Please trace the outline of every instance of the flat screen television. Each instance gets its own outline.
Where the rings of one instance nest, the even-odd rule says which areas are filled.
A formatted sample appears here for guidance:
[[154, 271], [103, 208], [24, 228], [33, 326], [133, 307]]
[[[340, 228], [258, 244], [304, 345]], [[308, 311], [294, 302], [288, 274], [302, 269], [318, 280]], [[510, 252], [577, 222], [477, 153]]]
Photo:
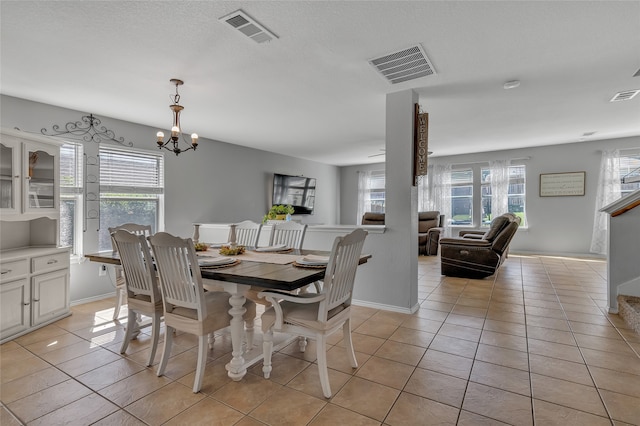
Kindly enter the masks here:
[[292, 205], [294, 209], [294, 214], [312, 214], [314, 209], [316, 186], [316, 179], [302, 176], [294, 176], [275, 173], [273, 180], [273, 190], [272, 205], [278, 205], [282, 204], [287, 205]]

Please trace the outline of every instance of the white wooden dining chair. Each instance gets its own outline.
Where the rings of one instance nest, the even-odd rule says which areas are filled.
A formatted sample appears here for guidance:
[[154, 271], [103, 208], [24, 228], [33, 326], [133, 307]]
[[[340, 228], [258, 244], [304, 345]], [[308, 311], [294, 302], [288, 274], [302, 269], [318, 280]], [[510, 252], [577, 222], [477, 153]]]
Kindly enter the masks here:
[[[282, 223], [272, 225], [272, 227], [269, 238], [269, 246], [283, 244], [290, 248], [301, 250], [308, 225], [302, 224], [292, 221], [283, 221]], [[258, 293], [263, 290], [263, 288], [254, 286], [246, 292], [246, 297], [259, 304], [268, 306], [271, 304], [266, 299], [258, 297]], [[319, 292], [319, 283], [314, 283], [317, 292]]]
[[[204, 291], [202, 277], [193, 242], [190, 238], [183, 239], [161, 231], [148, 238], [160, 278], [160, 285], [163, 301], [166, 330], [162, 357], [156, 375], [163, 376], [170, 354], [175, 329], [198, 336], [199, 343], [197, 365], [193, 388], [194, 394], [200, 390], [207, 360], [208, 336], [221, 329], [230, 325], [231, 316], [228, 311], [232, 308], [229, 302], [230, 294], [222, 291]], [[253, 326], [256, 313], [256, 304], [248, 300], [244, 304], [246, 311], [244, 315], [248, 348], [253, 344]]]
[[318, 368], [323, 393], [326, 398], [330, 398], [332, 394], [328, 376], [326, 352], [326, 340], [329, 335], [342, 328], [347, 356], [353, 368], [358, 368], [351, 337], [351, 302], [355, 276], [367, 231], [356, 229], [350, 234], [335, 239], [324, 277], [324, 286], [319, 294], [304, 293], [299, 295], [269, 290], [259, 293], [259, 297], [264, 297], [273, 304], [262, 315], [261, 319], [264, 336], [263, 347], [264, 356], [263, 367], [264, 378], [269, 378], [272, 369], [271, 362], [273, 346], [273, 332], [278, 331], [316, 339]]
[[[272, 225], [269, 242], [269, 246], [272, 246], [280, 244], [284, 244], [288, 247], [299, 250], [303, 248], [304, 239], [308, 225], [292, 221], [282, 221], [284, 222]], [[306, 291], [313, 286], [318, 294], [321, 288], [321, 283], [317, 281], [301, 291]]]
[[283, 244], [290, 248], [301, 250], [302, 248], [307, 228], [307, 224], [303, 224], [293, 221], [284, 221], [281, 223], [273, 224], [272, 227], [269, 239], [269, 246]]
[[158, 342], [160, 323], [163, 312], [162, 299], [157, 277], [146, 238], [142, 235], [136, 235], [124, 230], [118, 230], [110, 235], [118, 250], [125, 279], [125, 285], [128, 303], [128, 319], [125, 336], [121, 346], [120, 352], [125, 353], [136, 329], [136, 320], [138, 315], [142, 314], [152, 318], [152, 333], [151, 352], [147, 366], [151, 366], [155, 357]]
[[235, 226], [230, 229], [229, 241], [233, 242], [233, 237], [234, 229], [235, 227], [235, 243], [238, 245], [243, 245], [249, 247], [257, 247], [262, 227], [262, 223], [256, 223], [250, 220], [246, 220], [239, 223], [234, 224]]
[[[119, 316], [120, 310], [122, 305], [126, 304], [125, 302], [127, 293], [125, 283], [125, 278], [121, 266], [116, 266], [115, 269], [116, 304], [114, 311], [113, 319], [116, 320]], [[109, 234], [113, 234], [116, 230], [124, 230], [137, 235], [142, 235], [146, 237], [150, 236], [152, 233], [152, 229], [150, 225], [144, 225], [132, 223], [126, 223], [116, 227], [108, 227]], [[114, 253], [118, 251], [112, 239], [112, 249]]]

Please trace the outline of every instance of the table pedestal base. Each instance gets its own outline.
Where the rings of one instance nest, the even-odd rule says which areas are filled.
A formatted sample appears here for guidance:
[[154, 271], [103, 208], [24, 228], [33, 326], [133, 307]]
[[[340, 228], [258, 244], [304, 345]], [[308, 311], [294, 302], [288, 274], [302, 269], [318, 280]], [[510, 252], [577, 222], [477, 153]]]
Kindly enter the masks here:
[[[226, 366], [229, 377], [235, 381], [240, 381], [246, 374], [247, 368], [263, 359], [262, 333], [254, 333], [253, 341], [251, 347], [247, 348], [244, 341], [245, 334], [243, 314], [247, 311], [244, 307], [246, 293], [252, 287], [248, 285], [213, 280], [203, 279], [203, 285], [208, 290], [213, 291], [222, 289], [231, 294], [229, 302], [231, 306], [229, 313], [232, 317], [229, 329], [233, 348], [231, 361]], [[279, 350], [297, 338], [286, 334], [280, 333], [274, 333], [274, 350]]]

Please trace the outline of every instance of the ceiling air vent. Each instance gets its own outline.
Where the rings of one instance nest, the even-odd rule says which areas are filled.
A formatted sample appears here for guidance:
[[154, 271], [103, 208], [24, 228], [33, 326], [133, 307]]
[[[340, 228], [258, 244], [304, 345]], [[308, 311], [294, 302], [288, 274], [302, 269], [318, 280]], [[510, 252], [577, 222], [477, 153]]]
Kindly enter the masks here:
[[631, 100], [633, 98], [640, 92], [640, 89], [636, 90], [630, 90], [616, 93], [612, 99], [611, 98], [610, 102], [623, 101]]
[[639, 68], [637, 72], [636, 70], [636, 73], [632, 76], [635, 77], [640, 77], [640, 70]]
[[378, 58], [370, 59], [369, 62], [386, 80], [393, 84], [416, 79], [427, 76], [437, 74], [434, 68], [423, 49], [419, 44], [396, 52], [390, 53]]
[[267, 29], [240, 9], [230, 14], [219, 18], [220, 21], [225, 22], [246, 36], [258, 43], [270, 42], [273, 39], [277, 39], [278, 37]]

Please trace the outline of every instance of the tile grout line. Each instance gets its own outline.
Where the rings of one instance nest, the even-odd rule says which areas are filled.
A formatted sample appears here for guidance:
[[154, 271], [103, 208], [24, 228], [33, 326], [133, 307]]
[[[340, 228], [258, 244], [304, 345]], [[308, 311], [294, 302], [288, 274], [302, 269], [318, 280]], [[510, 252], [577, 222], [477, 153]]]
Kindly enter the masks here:
[[[549, 279], [559, 303], [563, 314], [566, 319], [567, 325], [571, 333], [571, 337], [572, 337], [574, 341], [586, 368], [589, 374], [589, 376], [608, 417], [608, 419], [613, 426], [614, 420], [610, 411], [607, 406], [593, 375], [591, 369], [583, 352], [575, 336], [575, 333], [572, 326], [563, 304], [560, 299], [558, 295], [557, 290], [553, 281], [549, 274]], [[562, 263], [565, 267], [565, 269], [569, 269], [563, 260]], [[590, 296], [589, 295], [589, 299], [593, 301]], [[590, 414], [596, 415], [598, 414], [591, 413]]]

